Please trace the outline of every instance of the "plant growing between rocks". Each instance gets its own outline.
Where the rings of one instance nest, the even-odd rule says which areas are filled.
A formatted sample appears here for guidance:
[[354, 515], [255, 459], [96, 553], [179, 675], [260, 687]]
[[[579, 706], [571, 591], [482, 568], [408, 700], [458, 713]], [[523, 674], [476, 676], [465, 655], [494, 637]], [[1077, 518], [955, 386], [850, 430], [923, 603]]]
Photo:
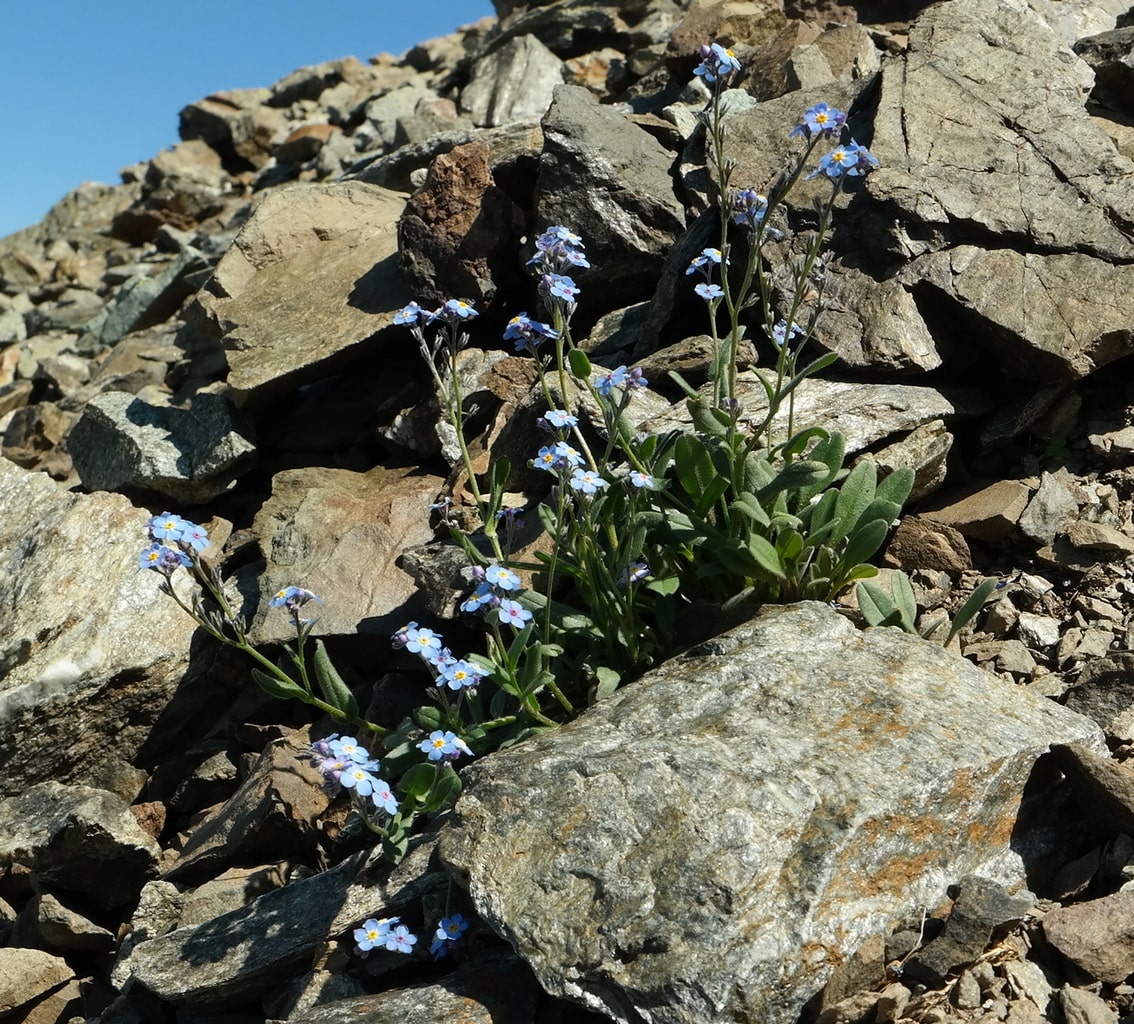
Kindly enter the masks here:
[[[151, 543], [139, 563], [163, 576], [161, 587], [213, 638], [254, 658], [253, 679], [272, 696], [303, 701], [382, 745], [380, 760], [354, 737], [335, 735], [314, 743], [310, 755], [332, 793], [344, 791], [393, 862], [403, 857], [417, 817], [450, 807], [462, 787], [453, 762], [507, 746], [568, 719], [668, 656], [681, 644], [690, 612], [707, 607], [727, 616], [766, 603], [835, 599], [850, 583], [876, 575], [871, 563], [911, 491], [913, 471], [899, 470], [880, 481], [869, 459], [847, 469], [842, 435], [795, 422], [794, 397], [800, 383], [834, 363], [834, 353], [804, 358], [823, 306], [825, 245], [837, 196], [878, 164], [854, 139], [841, 142], [847, 116], [821, 102], [809, 108], [791, 134], [802, 143], [766, 191], [733, 186], [721, 97], [741, 65], [727, 49], [705, 46], [696, 72], [712, 93], [702, 118], [718, 213], [719, 245], [702, 251], [686, 269], [708, 314], [712, 353], [708, 385], [696, 391], [677, 375], [693, 429], [642, 435], [633, 426], [634, 399], [650, 385], [638, 367], [597, 368], [571, 336], [579, 290], [573, 276], [590, 268], [583, 239], [563, 225], [547, 228], [527, 264], [536, 275], [546, 322], [521, 313], [511, 319], [503, 337], [533, 358], [545, 410], [538, 422], [547, 435], [528, 465], [551, 478], [550, 491], [534, 510], [550, 542], [550, 551], [516, 551], [520, 511], [504, 503], [513, 466], [499, 457], [481, 480], [473, 468], [458, 361], [478, 312], [469, 302], [452, 298], [431, 312], [412, 302], [394, 317], [414, 333], [456, 442], [484, 542], [459, 525], [448, 496], [433, 506], [468, 559], [469, 592], [460, 610], [482, 621], [486, 653], [454, 654], [436, 631], [411, 621], [393, 635], [394, 647], [418, 655], [430, 674], [429, 700], [395, 727], [368, 721], [304, 616], [320, 599], [300, 586], [284, 587], [269, 602], [290, 616], [295, 634], [276, 664], [255, 648], [225, 595], [223, 580], [201, 555], [209, 541], [201, 528], [168, 512], [149, 521]], [[765, 246], [788, 232], [784, 201], [791, 189], [818, 178], [814, 228], [802, 238], [801, 254], [783, 268], [772, 268]], [[776, 356], [769, 366], [751, 371], [765, 402], [750, 409], [743, 402], [737, 350], [752, 328]], [[411, 950], [416, 938], [394, 920], [364, 924], [359, 947]], [[859, 593], [868, 620], [909, 627], [904, 591], [895, 606], [874, 588]], [[461, 935], [463, 918], [444, 919], [433, 944], [443, 955]], [[192, 597], [179, 593], [180, 567], [194, 579]], [[974, 596], [954, 625], [954, 633], [981, 604]], [[816, 149], [827, 140], [836, 147], [815, 160]]]

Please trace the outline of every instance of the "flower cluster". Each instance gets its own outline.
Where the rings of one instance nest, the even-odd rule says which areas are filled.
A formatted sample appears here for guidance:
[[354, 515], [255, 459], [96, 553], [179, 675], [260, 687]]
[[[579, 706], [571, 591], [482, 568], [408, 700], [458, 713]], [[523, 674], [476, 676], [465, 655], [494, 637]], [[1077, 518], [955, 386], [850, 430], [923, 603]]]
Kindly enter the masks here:
[[[580, 236], [561, 225], [548, 228], [535, 242], [536, 254], [526, 262], [540, 277], [539, 292], [550, 310], [559, 309], [569, 318], [574, 309], [579, 289], [567, 272], [576, 268], [585, 270], [591, 266], [584, 252], [585, 246]], [[549, 328], [552, 338], [557, 335]], [[538, 333], [548, 336], [541, 329]], [[543, 323], [540, 328], [548, 328]]]
[[387, 783], [375, 774], [380, 770], [380, 763], [353, 737], [343, 737], [333, 734], [327, 738], [314, 742], [310, 748], [310, 763], [319, 770], [324, 779], [324, 788], [332, 795], [336, 795], [344, 788], [362, 798], [370, 798], [374, 806], [394, 815], [399, 806]]
[[491, 672], [468, 660], [458, 658], [443, 644], [441, 635], [412, 621], [392, 635], [392, 643], [395, 649], [404, 648], [412, 653], [419, 655], [434, 674], [435, 679], [439, 686], [455, 692], [473, 691]]
[[[352, 933], [359, 953], [365, 955], [374, 950], [384, 950], [411, 955], [418, 940], [408, 927], [401, 924], [399, 916], [379, 919], [368, 919]], [[435, 932], [429, 951], [436, 961], [453, 951], [470, 926], [470, 922], [459, 912], [448, 916], [442, 917]]]
[[764, 220], [769, 206], [767, 197], [751, 188], [738, 191], [734, 196], [732, 206], [733, 215], [732, 220], [736, 225], [756, 230]]
[[640, 366], [628, 370], [624, 364], [605, 374], [600, 374], [595, 382], [596, 389], [601, 396], [610, 397], [615, 387], [625, 388], [629, 393], [635, 389], [645, 389], [649, 382], [644, 376]]
[[384, 949], [389, 951], [410, 954], [418, 940], [405, 925], [401, 925], [399, 917], [378, 919], [370, 919], [364, 922], [362, 926], [353, 932], [359, 953], [365, 954], [376, 949]]
[[709, 302], [722, 298], [724, 293], [720, 285], [711, 282], [714, 267], [721, 265], [723, 257], [722, 250], [715, 248], [704, 248], [702, 253], [693, 259], [685, 272], [686, 276], [692, 275], [699, 270], [705, 275], [705, 281], [696, 285], [694, 290], [698, 296]]
[[517, 352], [529, 351], [535, 353], [542, 342], [546, 339], [553, 339], [557, 338], [557, 332], [549, 324], [532, 320], [526, 312], [517, 315], [510, 320], [503, 335], [504, 340], [513, 340]]
[[725, 80], [732, 74], [741, 70], [741, 64], [731, 49], [726, 48], [716, 43], [700, 46], [701, 63], [694, 69], [694, 74], [709, 84], [714, 84], [718, 79]]
[[808, 179], [823, 175], [836, 180], [846, 176], [860, 176], [879, 166], [879, 161], [867, 148], [860, 145], [852, 139], [849, 143], [841, 145], [821, 158], [816, 169], [808, 175]]
[[151, 544], [139, 555], [139, 567], [153, 569], [168, 578], [176, 568], [192, 566], [191, 554], [203, 552], [209, 545], [208, 533], [200, 526], [170, 512], [164, 512], [160, 515], [151, 517], [146, 524]]
[[474, 318], [479, 314], [470, 302], [458, 299], [449, 299], [436, 310], [428, 311], [422, 308], [416, 301], [412, 301], [396, 313], [393, 319], [394, 324], [405, 325], [430, 324], [440, 320], [453, 325]]
[[806, 110], [800, 123], [789, 133], [790, 137], [802, 137], [808, 140], [818, 136], [834, 137], [838, 135], [846, 121], [846, 114], [835, 108], [831, 108], [824, 102], [819, 102]]

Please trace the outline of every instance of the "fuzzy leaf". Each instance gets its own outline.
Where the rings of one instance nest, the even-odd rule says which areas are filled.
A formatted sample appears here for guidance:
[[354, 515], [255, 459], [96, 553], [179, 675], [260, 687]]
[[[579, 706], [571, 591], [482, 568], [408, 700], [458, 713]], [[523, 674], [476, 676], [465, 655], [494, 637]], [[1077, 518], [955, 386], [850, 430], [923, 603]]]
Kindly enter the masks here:
[[340, 711], [345, 718], [352, 720], [359, 720], [359, 709], [355, 697], [332, 663], [322, 640], [316, 640], [313, 664], [317, 683], [326, 702]]
[[302, 687], [292, 682], [286, 682], [253, 666], [251, 673], [254, 680], [263, 690], [274, 697], [281, 699], [297, 699], [308, 701], [308, 694]]

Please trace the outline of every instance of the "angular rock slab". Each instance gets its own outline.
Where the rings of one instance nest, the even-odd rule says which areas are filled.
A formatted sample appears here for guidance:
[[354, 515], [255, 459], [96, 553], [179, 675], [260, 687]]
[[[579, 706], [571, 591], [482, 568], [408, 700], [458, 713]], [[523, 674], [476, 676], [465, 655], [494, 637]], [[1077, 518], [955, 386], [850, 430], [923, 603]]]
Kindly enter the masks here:
[[286, 391], [327, 373], [327, 361], [355, 347], [392, 322], [393, 314], [409, 301], [398, 274], [396, 226], [407, 197], [360, 181], [333, 184], [299, 184], [267, 193], [220, 263], [200, 299], [222, 333], [229, 366], [228, 383], [238, 404]]
[[902, 912], [938, 900], [949, 882], [978, 873], [1017, 883], [1023, 875], [1015, 829], [1023, 789], [1036, 759], [1064, 735], [1080, 735], [1101, 751], [1102, 735], [1094, 724], [983, 672], [938, 647], [890, 628], [860, 632], [827, 606], [809, 603], [774, 609], [668, 663], [557, 731], [487, 758], [465, 771], [466, 787], [442, 840], [441, 859], [467, 883], [479, 913], [529, 962], [545, 989], [624, 1021], [681, 1024], [741, 1021], [790, 1024], [838, 964]]
[[25, 471], [0, 458], [0, 794], [18, 793], [41, 780], [89, 783], [135, 798], [138, 782], [130, 765], [186, 670], [195, 623], [159, 593], [157, 574], [138, 570], [138, 554], [146, 545], [146, 513], [115, 494], [77, 495], [60, 490], [45, 474]]
[[882, 166], [866, 180], [870, 194], [897, 209], [899, 222], [913, 227], [901, 243], [907, 257], [938, 249], [928, 264], [916, 261], [900, 275], [907, 286], [922, 278], [943, 293], [945, 310], [962, 307], [958, 322], [970, 326], [957, 340], [962, 344], [986, 337], [1011, 367], [1041, 381], [1074, 379], [1134, 350], [1134, 268], [1134, 197], [1128, 185], [1134, 168], [1084, 108], [1094, 75], [1036, 9], [1021, 0], [956, 0], [927, 9], [911, 30], [907, 56], [884, 69], [871, 147]]
[[416, 591], [412, 577], [395, 563], [406, 549], [432, 540], [428, 509], [445, 484], [441, 478], [418, 470], [377, 467], [365, 473], [320, 467], [281, 471], [272, 479], [273, 494], [257, 514], [253, 525], [268, 565], [258, 577], [260, 599], [251, 630], [257, 642], [284, 639], [295, 633], [288, 616], [268, 606], [271, 596], [289, 585], [299, 585], [317, 594], [324, 604], [307, 606], [317, 620], [313, 636], [360, 632], [391, 632], [404, 622], [402, 607]]
[[246, 414], [240, 416], [226, 396], [199, 391], [188, 408], [153, 405], [128, 392], [112, 391], [98, 395], [89, 402], [69, 436], [68, 445], [75, 468], [84, 486], [90, 490], [125, 491], [148, 491], [185, 504], [202, 504], [229, 490], [248, 467], [255, 450], [253, 425]]

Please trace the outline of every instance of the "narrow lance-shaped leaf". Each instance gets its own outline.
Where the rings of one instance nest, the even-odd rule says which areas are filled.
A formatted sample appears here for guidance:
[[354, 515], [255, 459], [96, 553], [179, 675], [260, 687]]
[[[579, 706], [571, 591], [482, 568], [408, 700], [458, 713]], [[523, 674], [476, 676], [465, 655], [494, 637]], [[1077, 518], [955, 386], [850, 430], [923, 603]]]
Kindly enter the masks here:
[[317, 682], [325, 701], [343, 714], [348, 720], [359, 720], [359, 710], [356, 699], [333, 665], [322, 640], [316, 640], [313, 665]]

